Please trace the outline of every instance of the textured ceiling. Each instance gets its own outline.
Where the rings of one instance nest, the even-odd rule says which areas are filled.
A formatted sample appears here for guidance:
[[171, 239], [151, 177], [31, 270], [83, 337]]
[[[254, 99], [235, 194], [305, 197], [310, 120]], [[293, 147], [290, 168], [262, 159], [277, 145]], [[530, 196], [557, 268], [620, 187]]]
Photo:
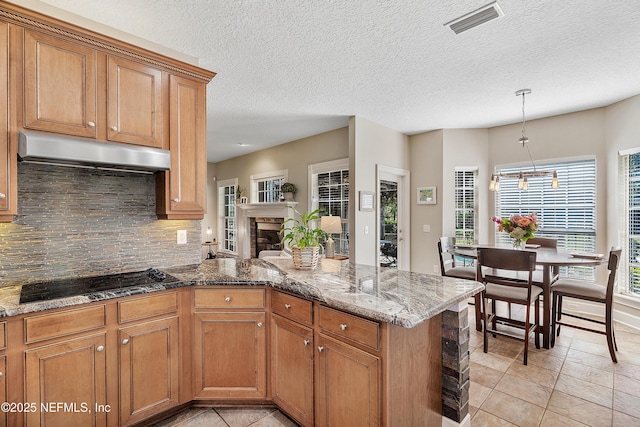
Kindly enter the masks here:
[[640, 3], [636, 0], [498, 0], [505, 16], [458, 35], [443, 24], [487, 4], [489, 0], [136, 0], [43, 0], [48, 4], [199, 58], [201, 66], [219, 73], [208, 87], [208, 160], [218, 161], [347, 125], [348, 117], [356, 115], [410, 135], [440, 128], [483, 128], [517, 122], [521, 116], [521, 99], [514, 94], [517, 89], [531, 88], [533, 92], [526, 100], [527, 118], [537, 118], [603, 106], [640, 93]]

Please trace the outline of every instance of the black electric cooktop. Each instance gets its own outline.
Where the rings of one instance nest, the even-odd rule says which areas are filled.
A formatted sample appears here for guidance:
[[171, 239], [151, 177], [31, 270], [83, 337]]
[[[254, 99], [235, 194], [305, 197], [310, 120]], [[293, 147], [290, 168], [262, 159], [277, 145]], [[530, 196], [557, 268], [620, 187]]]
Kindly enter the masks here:
[[26, 284], [22, 286], [20, 298], [20, 304], [38, 301], [43, 301], [74, 296], [87, 295], [96, 292], [127, 288], [131, 287], [155, 284], [160, 282], [167, 283], [178, 282], [178, 279], [156, 269], [150, 269], [143, 271], [98, 276], [61, 279]]

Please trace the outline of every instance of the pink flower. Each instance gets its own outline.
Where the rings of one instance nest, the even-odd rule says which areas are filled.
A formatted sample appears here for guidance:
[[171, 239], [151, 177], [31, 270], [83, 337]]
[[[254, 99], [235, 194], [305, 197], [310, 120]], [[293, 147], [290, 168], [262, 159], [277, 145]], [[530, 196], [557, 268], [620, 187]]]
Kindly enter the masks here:
[[517, 222], [517, 225], [521, 227], [526, 227], [532, 222], [529, 218], [525, 217], [521, 217]]

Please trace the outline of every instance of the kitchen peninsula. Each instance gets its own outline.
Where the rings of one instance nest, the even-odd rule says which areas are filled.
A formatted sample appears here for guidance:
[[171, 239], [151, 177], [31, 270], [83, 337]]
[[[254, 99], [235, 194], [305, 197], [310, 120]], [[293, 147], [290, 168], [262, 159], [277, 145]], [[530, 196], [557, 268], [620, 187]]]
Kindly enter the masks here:
[[[68, 422], [85, 421], [103, 425], [127, 425], [167, 415], [191, 405], [274, 403], [303, 425], [442, 425], [442, 412], [447, 416], [449, 379], [443, 380], [443, 363], [450, 365], [451, 353], [442, 347], [448, 343], [465, 348], [465, 322], [451, 326], [443, 317], [483, 288], [476, 282], [353, 264], [348, 262], [324, 259], [315, 272], [294, 270], [291, 260], [257, 260], [215, 259], [196, 265], [163, 269], [168, 276], [176, 279], [166, 283], [104, 291], [53, 300], [19, 304], [21, 285], [0, 287], [0, 322], [6, 330], [6, 345], [0, 356], [7, 365], [7, 401], [50, 400], [51, 396], [68, 401], [95, 396], [95, 404], [108, 404], [114, 411], [105, 413], [52, 414], [8, 414], [10, 425], [39, 424], [38, 417], [69, 416]], [[69, 390], [55, 390], [58, 382], [49, 380], [49, 390], [38, 384], [42, 368], [50, 375], [68, 376], [63, 370], [65, 356], [76, 343], [87, 349], [96, 375], [83, 382], [81, 369], [76, 369], [75, 385]], [[445, 368], [445, 378], [458, 378], [462, 388], [469, 369]], [[82, 368], [84, 361], [78, 349], [69, 361]], [[452, 317], [466, 319], [466, 308]], [[148, 385], [150, 372], [154, 378], [152, 391]], [[53, 351], [61, 340], [65, 343], [59, 351]]]

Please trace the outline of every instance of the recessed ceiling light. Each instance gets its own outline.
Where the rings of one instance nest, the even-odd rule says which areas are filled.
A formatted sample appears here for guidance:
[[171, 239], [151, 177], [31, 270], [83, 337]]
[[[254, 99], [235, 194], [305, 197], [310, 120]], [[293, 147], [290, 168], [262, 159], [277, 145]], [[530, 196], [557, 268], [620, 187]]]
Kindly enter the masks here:
[[250, 144], [244, 143], [238, 143], [237, 145], [241, 147], [246, 147]]
[[504, 14], [497, 2], [493, 2], [472, 12], [468, 13], [443, 25], [450, 27], [456, 34], [463, 32], [480, 25], [503, 16]]

